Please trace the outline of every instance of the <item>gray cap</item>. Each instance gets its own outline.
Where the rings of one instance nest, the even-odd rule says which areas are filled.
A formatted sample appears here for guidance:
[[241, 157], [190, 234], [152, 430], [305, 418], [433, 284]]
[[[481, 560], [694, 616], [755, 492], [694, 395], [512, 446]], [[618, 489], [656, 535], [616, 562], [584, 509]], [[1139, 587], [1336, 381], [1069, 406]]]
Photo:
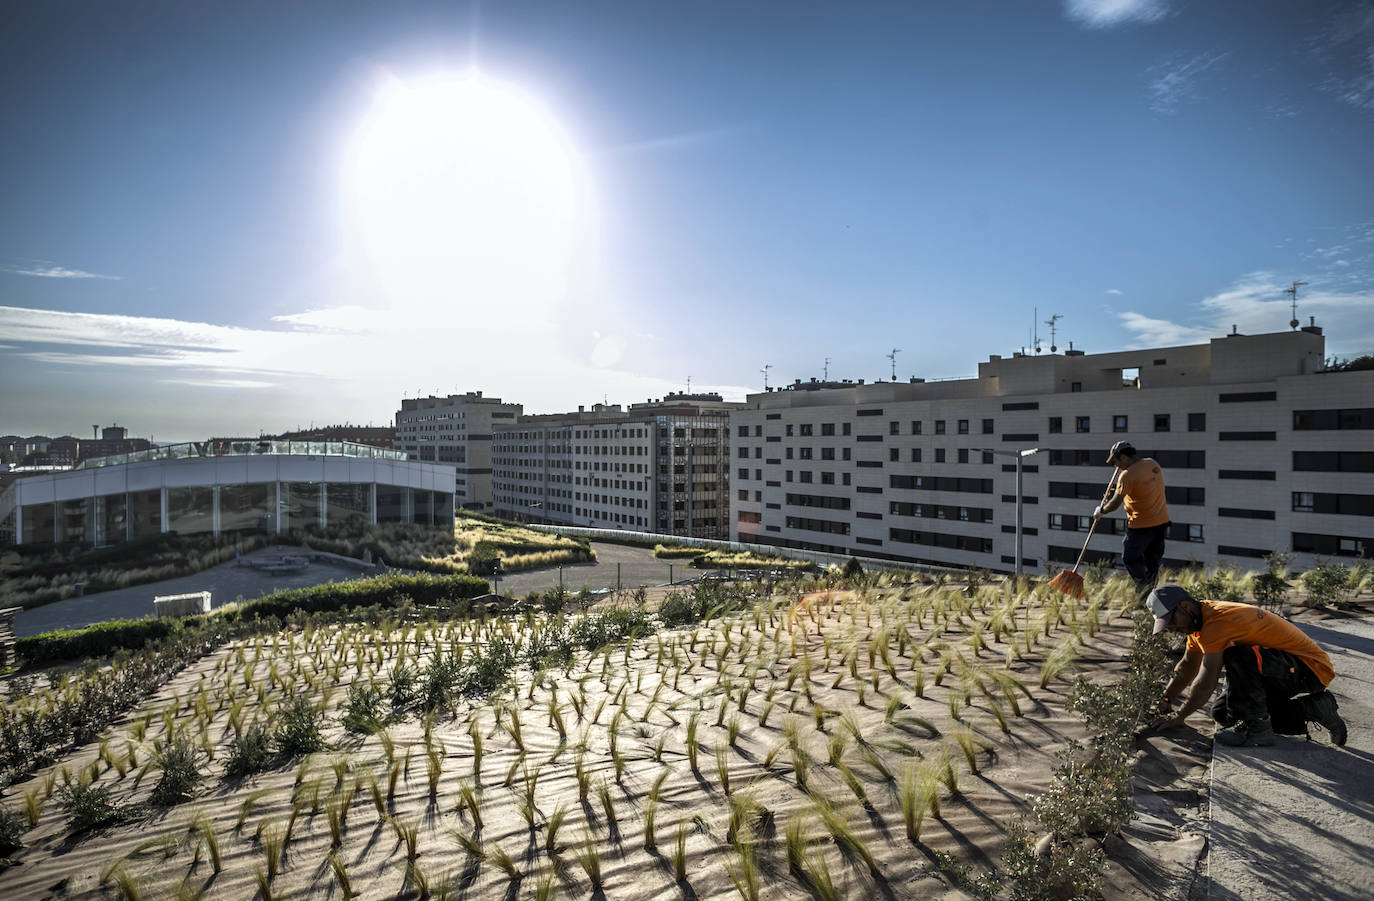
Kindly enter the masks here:
[[1110, 464], [1115, 460], [1118, 455], [1124, 454], [1132, 457], [1136, 457], [1136, 450], [1130, 442], [1122, 440], [1114, 443], [1109, 451], [1109, 455], [1106, 462]]
[[1177, 585], [1163, 585], [1151, 591], [1147, 599], [1147, 607], [1156, 619], [1154, 630], [1154, 634], [1158, 634], [1166, 629], [1170, 618], [1174, 610], [1184, 601], [1193, 599], [1191, 595], [1184, 589]]

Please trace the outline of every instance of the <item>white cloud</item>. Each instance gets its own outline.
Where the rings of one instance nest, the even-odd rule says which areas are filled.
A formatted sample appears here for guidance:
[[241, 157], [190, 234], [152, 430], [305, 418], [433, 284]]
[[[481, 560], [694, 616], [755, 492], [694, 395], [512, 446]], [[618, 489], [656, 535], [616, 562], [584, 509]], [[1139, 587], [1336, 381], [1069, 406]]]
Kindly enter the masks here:
[[70, 279], [87, 279], [120, 280], [122, 276], [99, 274], [39, 262], [25, 266], [4, 267], [1, 271], [17, 275], [45, 278]]
[[1197, 83], [1199, 78], [1226, 58], [1230, 54], [1223, 52], [1208, 52], [1186, 60], [1176, 57], [1149, 70], [1154, 77], [1149, 86], [1150, 106], [1156, 112], [1163, 114], [1174, 114], [1181, 104], [1198, 101]]
[[1147, 23], [1158, 21], [1168, 13], [1167, 0], [1066, 0], [1064, 9], [1067, 16], [1091, 28], [1106, 28], [1134, 22]]
[[1122, 295], [1122, 291], [1118, 289], [1112, 288], [1113, 289], [1108, 289], [1103, 293], [1110, 295]]
[[[1243, 335], [1287, 330], [1292, 314], [1291, 299], [1283, 293], [1292, 283], [1279, 280], [1274, 274], [1260, 271], [1247, 274], [1222, 291], [1202, 299], [1198, 306], [1198, 315], [1183, 323], [1153, 318], [1134, 312], [1118, 313], [1123, 327], [1134, 336], [1134, 348], [1185, 343], [1200, 343], [1229, 333], [1233, 326]], [[1315, 281], [1299, 290], [1298, 319], [1305, 325], [1313, 315], [1328, 337], [1328, 353], [1365, 352], [1374, 344], [1374, 289], [1365, 284], [1355, 290], [1345, 291]]]
[[1320, 83], [1320, 88], [1333, 94], [1344, 102], [1367, 111], [1374, 111], [1374, 3], [1348, 4], [1333, 15], [1323, 30], [1308, 41], [1308, 45], [1327, 65], [1330, 74]]

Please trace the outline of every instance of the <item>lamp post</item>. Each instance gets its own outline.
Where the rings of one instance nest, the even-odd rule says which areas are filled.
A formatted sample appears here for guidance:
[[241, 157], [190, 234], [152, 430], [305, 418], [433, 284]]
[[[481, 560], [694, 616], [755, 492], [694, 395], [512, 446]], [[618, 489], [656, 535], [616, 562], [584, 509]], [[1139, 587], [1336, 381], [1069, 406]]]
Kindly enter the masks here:
[[978, 448], [984, 453], [989, 453], [999, 456], [1016, 458], [1016, 508], [1015, 531], [1015, 576], [1020, 577], [1023, 573], [1023, 459], [1042, 451], [1038, 448], [1033, 448], [1014, 451], [1000, 450], [989, 448]]

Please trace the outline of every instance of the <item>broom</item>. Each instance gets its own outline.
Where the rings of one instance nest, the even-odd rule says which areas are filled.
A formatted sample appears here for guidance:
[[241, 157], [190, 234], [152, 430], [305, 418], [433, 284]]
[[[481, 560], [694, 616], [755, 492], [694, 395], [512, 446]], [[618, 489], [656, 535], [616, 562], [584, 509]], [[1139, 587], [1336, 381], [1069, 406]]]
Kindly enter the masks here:
[[[1082, 561], [1098, 520], [1093, 520], [1079, 556], [1072, 570], [1062, 571], [1055, 575], [1048, 584], [1052, 588], [1077, 599], [1085, 599], [1084, 578], [1076, 572]], [[1102, 505], [1106, 502], [1113, 492], [1120, 470], [1113, 473], [1102, 499]]]

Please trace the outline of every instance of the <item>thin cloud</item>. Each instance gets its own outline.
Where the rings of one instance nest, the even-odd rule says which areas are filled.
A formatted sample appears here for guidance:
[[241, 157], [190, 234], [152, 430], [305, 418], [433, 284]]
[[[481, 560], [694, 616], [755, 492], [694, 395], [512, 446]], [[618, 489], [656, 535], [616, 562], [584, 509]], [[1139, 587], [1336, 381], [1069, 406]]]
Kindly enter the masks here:
[[1175, 58], [1151, 69], [1150, 73], [1157, 73], [1149, 85], [1150, 105], [1155, 112], [1167, 115], [1175, 114], [1181, 104], [1196, 102], [1199, 98], [1197, 84], [1201, 76], [1224, 60], [1230, 54], [1225, 52], [1209, 52], [1184, 60]]
[[602, 151], [604, 155], [623, 155], [654, 151], [675, 150], [718, 143], [738, 136], [753, 130], [753, 126], [729, 126], [725, 127], [689, 132], [638, 141], [615, 146]]
[[1064, 10], [1067, 17], [1089, 28], [1102, 29], [1133, 23], [1152, 23], [1164, 17], [1168, 11], [1168, 3], [1164, 0], [1066, 0]]
[[1323, 29], [1308, 41], [1308, 45], [1327, 66], [1330, 73], [1318, 86], [1353, 107], [1374, 112], [1374, 4], [1365, 3], [1342, 9], [1332, 16]]
[[37, 264], [37, 265], [3, 267], [0, 271], [11, 274], [31, 277], [65, 279], [84, 279], [121, 280], [122, 276], [102, 274], [67, 268], [62, 266]]
[[1111, 288], [1112, 289], [1107, 289], [1104, 293], [1108, 295], [1122, 295], [1123, 292], [1119, 289]]

